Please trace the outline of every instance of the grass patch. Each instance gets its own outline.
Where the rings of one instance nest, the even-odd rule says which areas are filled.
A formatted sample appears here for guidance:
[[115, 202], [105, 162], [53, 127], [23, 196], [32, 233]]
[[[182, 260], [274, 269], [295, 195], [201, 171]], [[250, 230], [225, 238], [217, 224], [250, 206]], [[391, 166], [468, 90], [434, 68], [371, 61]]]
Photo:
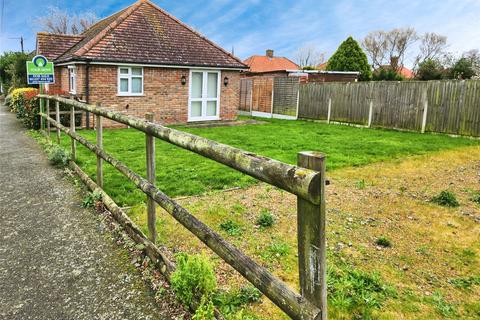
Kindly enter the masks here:
[[448, 207], [457, 207], [460, 205], [454, 193], [450, 191], [446, 190], [444, 190], [438, 195], [432, 198], [431, 201], [441, 206]]
[[396, 297], [396, 291], [392, 288], [384, 283], [377, 273], [365, 272], [347, 265], [340, 265], [327, 269], [327, 280], [330, 316], [333, 318], [348, 319], [371, 319], [373, 311], [381, 307], [388, 297]]
[[426, 299], [426, 300], [434, 306], [437, 313], [443, 317], [450, 318], [455, 317], [457, 314], [457, 310], [454, 305], [451, 304], [446, 301], [443, 296], [439, 291], [435, 291], [432, 295], [432, 296]]
[[229, 236], [238, 236], [242, 234], [242, 230], [241, 226], [237, 223], [231, 220], [229, 220], [225, 222], [220, 224], [220, 228], [226, 232]]
[[256, 221], [256, 224], [261, 227], [264, 228], [271, 227], [274, 223], [274, 219], [272, 213], [266, 209], [263, 209]]
[[375, 244], [382, 247], [387, 248], [393, 247], [391, 242], [388, 238], [384, 237], [378, 237], [380, 238], [376, 239]]
[[[454, 138], [443, 135], [422, 134], [387, 130], [358, 128], [340, 125], [332, 125], [303, 121], [289, 121], [272, 119], [263, 125], [247, 125], [231, 127], [198, 128], [180, 127], [176, 128], [236, 147], [292, 164], [296, 163], [297, 153], [303, 150], [311, 150], [320, 151], [328, 155], [327, 171], [349, 166], [360, 166], [375, 162], [466, 146], [479, 145], [479, 141], [463, 138]], [[156, 185], [169, 196], [196, 195], [210, 191], [234, 187], [244, 187], [254, 184], [255, 180], [234, 170], [197, 155], [156, 139], [157, 180]], [[118, 158], [139, 174], [145, 175], [145, 157], [144, 134], [134, 129], [113, 129], [104, 131], [104, 144], [106, 151]], [[105, 189], [119, 205], [134, 205], [145, 200], [143, 193], [107, 163], [104, 170]], [[95, 180], [95, 156], [83, 146], [79, 146], [77, 152], [78, 164]], [[79, 133], [90, 141], [95, 143], [95, 132], [91, 130], [83, 130]], [[68, 148], [70, 143], [69, 137], [62, 135], [62, 145]]]

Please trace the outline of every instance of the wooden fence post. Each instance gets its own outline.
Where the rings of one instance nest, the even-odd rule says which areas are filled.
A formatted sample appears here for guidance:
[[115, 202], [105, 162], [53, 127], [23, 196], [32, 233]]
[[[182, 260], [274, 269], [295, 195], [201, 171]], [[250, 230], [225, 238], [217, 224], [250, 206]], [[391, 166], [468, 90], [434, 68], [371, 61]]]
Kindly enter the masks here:
[[327, 123], [330, 124], [331, 114], [331, 110], [332, 100], [330, 97], [328, 100], [328, 104], [327, 119]]
[[371, 98], [369, 106], [369, 110], [368, 123], [368, 127], [370, 128], [372, 124], [373, 112], [373, 99]]
[[298, 196], [297, 199], [298, 249], [300, 288], [301, 295], [321, 309], [321, 320], [327, 319], [327, 296], [326, 273], [326, 247], [325, 224], [325, 156], [317, 152], [300, 152], [298, 155], [298, 166], [320, 172], [321, 177], [316, 190], [320, 195], [320, 204], [316, 205]]
[[[47, 117], [50, 117], [50, 101], [48, 98], [46, 101], [46, 113]], [[45, 119], [45, 124], [47, 127], [48, 138], [50, 139], [51, 131], [50, 125], [50, 121], [49, 121]]]
[[[426, 85], [422, 92], [423, 108], [423, 113], [422, 122], [421, 133], [425, 133], [427, 120], [428, 108], [428, 99], [427, 88]], [[427, 83], [424, 84], [427, 85]]]
[[[57, 100], [55, 104], [56, 122], [59, 123], [60, 123], [60, 104]], [[60, 144], [61, 132], [61, 131], [57, 126], [56, 131], [57, 143]]]
[[[96, 117], [96, 135], [97, 145], [99, 148], [103, 148], [103, 131], [102, 120], [102, 116], [101, 116], [97, 114]], [[96, 182], [99, 187], [103, 189], [104, 184], [103, 177], [103, 159], [99, 156], [97, 154], [97, 166], [96, 171], [97, 177]], [[102, 105], [99, 103], [97, 103], [97, 106], [99, 107]]]
[[[75, 107], [73, 106], [71, 106], [70, 121], [70, 131], [71, 129], [72, 133], [75, 133], [76, 129], [75, 114]], [[72, 138], [71, 139], [71, 155], [72, 161], [76, 162], [76, 140]]]
[[[156, 180], [155, 171], [155, 139], [152, 135], [146, 134], [146, 163], [147, 179], [150, 183], [155, 184], [155, 178]], [[156, 243], [157, 234], [156, 225], [156, 203], [151, 197], [147, 196], [147, 209], [148, 221], [149, 239], [154, 243]], [[145, 119], [150, 122], [154, 122], [154, 113], [145, 113]]]

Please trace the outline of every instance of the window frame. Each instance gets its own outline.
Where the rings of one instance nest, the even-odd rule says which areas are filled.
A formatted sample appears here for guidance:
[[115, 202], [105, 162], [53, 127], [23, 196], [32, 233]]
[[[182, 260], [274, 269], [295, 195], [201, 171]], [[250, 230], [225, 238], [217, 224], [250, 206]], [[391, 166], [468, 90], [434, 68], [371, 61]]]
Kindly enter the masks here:
[[[220, 120], [220, 112], [221, 104], [220, 106], [221, 96], [221, 70], [190, 69], [189, 76], [189, 84], [188, 111], [188, 122]], [[192, 74], [196, 72], [202, 73], [202, 94], [201, 98], [192, 98], [192, 84], [193, 78]], [[217, 74], [217, 98], [208, 98], [208, 74], [213, 73]], [[202, 102], [202, 109], [200, 117], [191, 117], [192, 106], [192, 102], [198, 102]], [[217, 111], [215, 116], [206, 116], [207, 107], [207, 103], [210, 101], [216, 101]]]
[[69, 93], [72, 94], [76, 94], [77, 84], [77, 68], [74, 64], [73, 66], [68, 66], [68, 70], [69, 88]]
[[[143, 96], [144, 94], [144, 69], [143, 67], [133, 66], [118, 66], [117, 71], [117, 95], [120, 96]], [[141, 92], [137, 93], [138, 92], [132, 92], [132, 79], [134, 78], [140, 78], [141, 80]], [[121, 91], [121, 80], [123, 79], [127, 79], [128, 83], [128, 91], [124, 92]], [[141, 75], [135, 75], [132, 73], [132, 69], [140, 69], [141, 71]], [[123, 69], [127, 69], [129, 73], [121, 73], [122, 68]]]

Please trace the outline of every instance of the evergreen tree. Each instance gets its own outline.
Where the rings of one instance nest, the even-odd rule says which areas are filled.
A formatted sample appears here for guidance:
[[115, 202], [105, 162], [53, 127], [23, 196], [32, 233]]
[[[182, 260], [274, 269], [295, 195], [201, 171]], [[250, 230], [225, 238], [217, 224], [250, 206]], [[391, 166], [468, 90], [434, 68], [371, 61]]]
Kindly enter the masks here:
[[352, 37], [348, 37], [339, 47], [335, 53], [331, 57], [328, 62], [327, 70], [332, 71], [357, 71], [361, 73], [359, 79], [362, 81], [366, 81], [370, 80], [372, 75], [371, 68], [368, 62], [367, 56], [358, 43]]

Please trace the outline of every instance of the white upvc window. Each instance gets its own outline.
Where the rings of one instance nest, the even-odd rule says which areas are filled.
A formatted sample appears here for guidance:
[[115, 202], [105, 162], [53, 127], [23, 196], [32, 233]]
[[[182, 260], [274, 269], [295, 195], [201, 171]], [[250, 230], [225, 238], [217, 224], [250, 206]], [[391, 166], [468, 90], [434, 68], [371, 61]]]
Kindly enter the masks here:
[[76, 79], [77, 71], [76, 66], [68, 66], [69, 80], [69, 93], [74, 94], [76, 94]]
[[118, 95], [123, 96], [139, 96], [143, 95], [143, 67], [124, 67], [122, 66], [118, 68]]
[[220, 78], [221, 72], [213, 70], [200, 70], [192, 69], [190, 70], [189, 85], [189, 97], [188, 120], [189, 121], [219, 120], [220, 108]]

